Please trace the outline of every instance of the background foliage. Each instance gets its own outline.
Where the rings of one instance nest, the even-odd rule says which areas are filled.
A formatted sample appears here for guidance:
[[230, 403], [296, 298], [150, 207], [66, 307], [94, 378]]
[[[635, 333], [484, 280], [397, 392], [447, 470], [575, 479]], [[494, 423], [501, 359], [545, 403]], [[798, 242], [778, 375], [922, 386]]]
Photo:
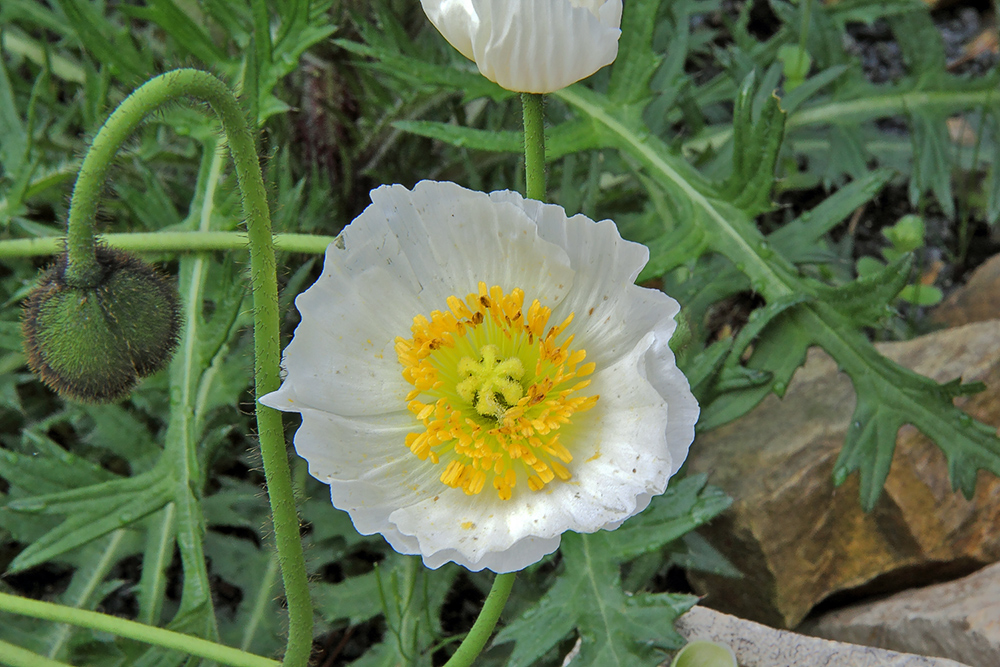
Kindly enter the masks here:
[[[980, 467], [1000, 474], [1000, 440], [952, 406], [952, 397], [979, 388], [932, 383], [883, 359], [869, 341], [921, 332], [920, 306], [938, 299], [920, 280], [939, 254], [957, 281], [974, 261], [1000, 214], [1000, 67], [987, 57], [956, 67], [930, 11], [921, 0], [879, 2], [633, 0], [627, 1], [619, 59], [585, 83], [553, 95], [547, 104], [550, 199], [572, 212], [615, 219], [626, 237], [648, 244], [652, 260], [639, 279], [680, 299], [686, 316], [679, 358], [703, 407], [701, 431], [732, 421], [772, 392], [781, 396], [810, 344], [822, 345], [854, 380], [859, 403], [835, 473], [838, 480], [860, 469], [863, 505], [872, 507], [883, 486], [899, 425], [913, 422], [945, 450], [955, 484], [968, 494]], [[79, 155], [112, 107], [145, 79], [179, 65], [210, 69], [239, 90], [259, 133], [277, 230], [335, 234], [365, 207], [371, 186], [446, 178], [477, 189], [523, 188], [517, 99], [480, 76], [430, 28], [415, 2], [172, 0], [106, 4], [89, 0], [4, 0], [0, 13], [0, 239], [59, 236]], [[178, 279], [186, 313], [181, 347], [169, 370], [150, 378], [122, 405], [84, 406], [54, 399], [24, 368], [17, 309], [45, 259], [7, 256], [0, 271], [0, 501], [0, 590], [116, 613], [273, 656], [283, 646], [280, 587], [251, 429], [249, 317], [243, 252], [152, 256]], [[728, 499], [698, 476], [677, 480], [648, 510], [613, 533], [564, 536], [562, 551], [520, 576], [500, 631], [483, 664], [557, 664], [578, 645], [576, 664], [655, 664], [680, 643], [670, 622], [696, 599], [671, 592], [677, 567], [738, 573], [691, 530], [727, 507]], [[296, 462], [317, 615], [316, 653], [321, 664], [440, 664], [471, 624], [491, 579], [453, 566], [427, 572], [416, 559], [393, 554], [379, 537], [361, 537]], [[105, 231], [232, 230], [240, 224], [234, 178], [215, 123], [200, 112], [176, 106], [144, 125], [113, 174], [102, 213]], [[181, 665], [187, 657], [84, 630], [2, 615], [0, 638], [75, 665]], [[318, 257], [279, 256], [288, 333], [296, 316], [290, 300], [318, 274]], [[868, 34], [881, 35], [898, 50], [898, 59], [871, 64]], [[886, 232], [857, 234], [857, 219]]]

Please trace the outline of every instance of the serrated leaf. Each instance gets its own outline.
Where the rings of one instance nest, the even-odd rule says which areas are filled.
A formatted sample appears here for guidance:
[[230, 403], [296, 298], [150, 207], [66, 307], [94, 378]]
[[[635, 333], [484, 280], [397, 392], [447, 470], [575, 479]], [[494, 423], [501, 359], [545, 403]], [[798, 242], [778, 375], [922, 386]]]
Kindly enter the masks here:
[[[24, 494], [17, 492], [18, 501], [22, 501], [27, 493], [39, 494], [58, 493], [64, 490], [108, 482], [116, 478], [113, 474], [79, 456], [65, 451], [46, 437], [34, 431], [29, 431], [24, 434], [24, 441], [30, 453], [22, 453], [0, 448], [0, 476], [7, 480], [13, 489], [24, 490]], [[41, 448], [42, 443], [49, 444], [60, 453], [56, 455], [49, 454]]]
[[775, 250], [793, 262], [811, 252], [811, 248], [833, 228], [845, 220], [860, 207], [870, 201], [883, 189], [894, 176], [895, 172], [884, 168], [874, 170], [840, 188], [818, 205], [782, 226], [768, 236], [768, 241]]
[[216, 66], [229, 60], [227, 54], [183, 11], [171, 0], [151, 0], [145, 7], [124, 5], [121, 10], [130, 16], [152, 22], [158, 25], [170, 35], [183, 50], [197, 58], [203, 63], [210, 66]]
[[689, 476], [679, 480], [671, 480], [665, 493], [652, 499], [649, 507], [638, 515], [626, 521], [622, 526], [608, 534], [607, 542], [614, 555], [623, 560], [627, 560], [657, 549], [709, 521], [730, 506], [733, 500], [718, 488], [707, 486], [707, 474]]
[[750, 411], [772, 392], [782, 397], [794, 373], [804, 360], [811, 341], [809, 337], [796, 327], [790, 317], [777, 317], [767, 335], [759, 340], [752, 355], [745, 365], [750, 368], [765, 369], [772, 375], [766, 383], [712, 396], [707, 404], [703, 404], [702, 411], [696, 428], [700, 431], [708, 431], [734, 420]]
[[912, 76], [919, 78], [938, 78], [945, 72], [947, 66], [944, 43], [941, 32], [934, 24], [927, 6], [921, 3], [913, 3], [911, 11], [894, 14], [887, 18]]
[[925, 191], [930, 190], [934, 195], [946, 216], [952, 219], [956, 213], [951, 184], [951, 143], [945, 118], [936, 114], [914, 113], [910, 119], [911, 123], [914, 159], [913, 172], [909, 187], [910, 203], [916, 207]]
[[473, 70], [464, 70], [449, 66], [437, 65], [417, 60], [399, 53], [395, 53], [384, 48], [339, 39], [332, 42], [355, 54], [375, 59], [366, 65], [387, 74], [409, 80], [413, 83], [464, 91], [466, 101], [485, 96], [498, 102], [513, 97], [516, 93], [503, 89]]
[[5, 177], [12, 180], [19, 176], [26, 153], [28, 142], [25, 128], [17, 108], [16, 101], [5, 64], [0, 60], [0, 177]]
[[727, 358], [733, 342], [733, 338], [725, 338], [714, 342], [694, 357], [689, 364], [682, 367], [694, 394], [700, 398], [705, 390], [706, 386], [721, 368]]
[[83, 0], [55, 0], [67, 17], [69, 26], [83, 45], [96, 61], [110, 64], [121, 74], [142, 80], [146, 78], [149, 72], [149, 58], [135, 49], [128, 32], [124, 30], [117, 30], [99, 14], [95, 8]]
[[686, 534], [678, 541], [676, 549], [672, 549], [670, 555], [670, 563], [683, 568], [738, 579], [742, 578], [743, 574], [739, 570], [702, 536], [697, 532], [693, 531]]
[[787, 114], [791, 114], [810, 98], [839, 78], [849, 69], [846, 65], [837, 65], [823, 70], [805, 80], [793, 90], [789, 92], [781, 98], [781, 107]]
[[[771, 192], [774, 180], [774, 170], [784, 134], [785, 112], [781, 109], [780, 101], [772, 92], [766, 81], [758, 85], [756, 72], [751, 72], [743, 81], [735, 102], [733, 134], [733, 172], [722, 189], [734, 206], [746, 210], [751, 216], [771, 208]], [[755, 97], [763, 92], [768, 94], [758, 113], [755, 113]]]
[[619, 50], [608, 91], [608, 95], [623, 105], [633, 104], [650, 96], [649, 83], [663, 59], [661, 55], [654, 53], [651, 48], [653, 32], [657, 24], [656, 17], [660, 4], [659, 0], [631, 0], [628, 11], [623, 13], [621, 28], [622, 36], [619, 41]]
[[683, 641], [672, 629], [674, 619], [697, 602], [696, 596], [666, 594], [626, 596], [622, 588], [618, 563], [610, 540], [612, 533], [601, 531], [592, 535], [564, 534], [561, 541], [562, 571], [555, 583], [541, 600], [504, 628], [495, 638], [494, 643], [516, 642], [508, 667], [518, 667], [534, 663], [575, 629], [581, 640], [579, 652], [573, 660], [573, 665], [616, 666], [647, 666], [662, 657], [658, 650], [679, 647]]
[[811, 300], [808, 295], [799, 293], [779, 297], [771, 301], [766, 306], [757, 309], [751, 313], [746, 324], [740, 331], [733, 343], [726, 362], [726, 366], [735, 367], [738, 363], [740, 358], [754, 340], [780, 315], [792, 308]]
[[[395, 121], [392, 126], [403, 131], [437, 140], [457, 147], [495, 152], [523, 153], [523, 140], [521, 131], [507, 131], [485, 130], [432, 121]], [[589, 123], [572, 121], [546, 129], [546, 161], [551, 162], [566, 155], [590, 149], [599, 143]]]
[[835, 308], [858, 327], [873, 325], [886, 315], [888, 306], [897, 296], [906, 284], [912, 272], [914, 258], [912, 254], [906, 254], [877, 272], [863, 277], [838, 288], [817, 287], [817, 291], [826, 303]]
[[172, 485], [169, 480], [141, 492], [107, 497], [102, 508], [74, 513], [56, 527], [34, 542], [18, 555], [9, 565], [8, 572], [21, 571], [55, 558], [95, 539], [140, 520], [159, 509], [170, 499]]
[[364, 622], [384, 612], [380, 599], [378, 577], [387, 575], [385, 571], [373, 572], [349, 578], [337, 584], [319, 583], [311, 586], [314, 607], [328, 623], [346, 619], [352, 625]]

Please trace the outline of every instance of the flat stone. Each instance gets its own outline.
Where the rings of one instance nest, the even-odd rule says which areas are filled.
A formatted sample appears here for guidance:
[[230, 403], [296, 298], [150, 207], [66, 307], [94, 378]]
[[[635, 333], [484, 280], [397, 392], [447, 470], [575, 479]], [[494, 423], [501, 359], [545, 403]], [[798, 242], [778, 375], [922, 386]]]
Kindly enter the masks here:
[[802, 630], [821, 637], [871, 646], [956, 659], [975, 667], [995, 667], [1000, 664], [1000, 563], [987, 567], [963, 579], [903, 592], [885, 599], [852, 606], [826, 614], [803, 625]]
[[[901, 429], [886, 488], [873, 511], [865, 515], [860, 506], [856, 473], [837, 489], [830, 478], [856, 403], [852, 385], [829, 356], [814, 348], [794, 377], [783, 400], [771, 395], [745, 417], [698, 437], [688, 459], [689, 472], [708, 472], [710, 481], [735, 498], [732, 508], [699, 531], [745, 575], [742, 581], [690, 571], [689, 578], [706, 606], [778, 627], [795, 627], [817, 603], [840, 591], [855, 594], [885, 593], [962, 576], [1000, 558], [1000, 480], [981, 470], [972, 501], [952, 491], [945, 457], [933, 443], [909, 425]], [[877, 345], [882, 354], [937, 381], [983, 381], [992, 389], [955, 401], [974, 418], [996, 426], [1000, 421], [1000, 321], [995, 320], [936, 332], [910, 341]]]
[[969, 667], [953, 660], [922, 656], [810, 637], [793, 632], [778, 630], [703, 607], [697, 606], [678, 619], [676, 628], [688, 641], [705, 640], [725, 644], [732, 648], [741, 667]]

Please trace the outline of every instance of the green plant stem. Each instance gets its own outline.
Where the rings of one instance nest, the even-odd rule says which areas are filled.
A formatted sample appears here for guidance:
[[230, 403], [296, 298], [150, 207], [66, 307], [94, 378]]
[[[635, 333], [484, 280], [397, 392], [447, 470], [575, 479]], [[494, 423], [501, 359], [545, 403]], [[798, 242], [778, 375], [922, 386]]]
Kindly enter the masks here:
[[[101, 274], [94, 255], [94, 223], [99, 196], [113, 157], [146, 116], [167, 103], [191, 97], [208, 103], [220, 120], [232, 155], [242, 199], [250, 251], [250, 275], [254, 312], [255, 385], [257, 398], [278, 388], [280, 354], [276, 270], [269, 209], [254, 142], [244, 114], [232, 92], [215, 76], [193, 69], [180, 69], [155, 77], [136, 90], [118, 106], [95, 137], [82, 164], [71, 202], [66, 242], [69, 255], [66, 282], [79, 287], [93, 286]], [[289, 617], [289, 635], [283, 664], [287, 667], [306, 667], [311, 650], [313, 617], [296, 507], [293, 494], [280, 413], [259, 403], [256, 407], [257, 425]]]
[[19, 646], [0, 640], [0, 665], [6, 665], [10, 667], [72, 667], [69, 665], [32, 652]]
[[[196, 637], [104, 614], [16, 596], [0, 592], [0, 610], [39, 619], [89, 628], [142, 642], [180, 651], [235, 667], [280, 667], [279, 662]], [[30, 654], [35, 662], [9, 663], [13, 665], [62, 665], [54, 661], [40, 662], [41, 656]], [[0, 644], [0, 663], [7, 661], [8, 653], [7, 645]]]
[[[98, 236], [98, 240], [112, 247], [139, 253], [177, 253], [211, 251], [245, 250], [248, 246], [248, 235], [244, 232], [228, 232], [176, 231], [169, 232], [110, 233]], [[0, 240], [0, 259], [52, 255], [62, 252], [64, 245], [63, 239], [56, 237], [40, 237], [36, 238]], [[302, 234], [273, 234], [274, 250], [310, 254], [323, 254], [329, 244], [337, 239], [333, 236]]]
[[545, 169], [544, 112], [543, 114], [544, 97], [540, 94], [521, 93], [523, 112], [525, 160], [526, 180], [526, 197], [544, 202], [546, 192]]
[[470, 631], [457, 650], [447, 662], [444, 667], [468, 667], [483, 650], [497, 623], [509, 596], [517, 573], [497, 574], [492, 587], [485, 601], [479, 616]]

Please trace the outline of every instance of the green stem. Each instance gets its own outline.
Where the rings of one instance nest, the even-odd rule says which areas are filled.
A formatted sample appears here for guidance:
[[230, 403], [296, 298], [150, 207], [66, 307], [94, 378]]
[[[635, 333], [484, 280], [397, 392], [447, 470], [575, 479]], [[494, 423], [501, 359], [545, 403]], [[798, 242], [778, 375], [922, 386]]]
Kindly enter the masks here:
[[485, 601], [479, 616], [470, 631], [457, 650], [447, 662], [444, 667], [467, 667], [478, 657], [492, 633], [497, 623], [509, 596], [517, 573], [497, 574], [492, 587]]
[[0, 664], [12, 667], [72, 667], [69, 665], [32, 652], [19, 646], [0, 640]]
[[[193, 69], [179, 69], [151, 79], [122, 102], [99, 131], [83, 161], [73, 193], [66, 240], [69, 256], [65, 281], [76, 287], [93, 286], [101, 274], [94, 255], [94, 223], [99, 196], [113, 158], [125, 141], [150, 113], [170, 102], [192, 97], [208, 103], [220, 120], [230, 148], [243, 201], [250, 252], [250, 274], [254, 313], [255, 386], [257, 398], [279, 388], [279, 328], [276, 271], [268, 204], [255, 146], [244, 114], [232, 92], [215, 76]], [[257, 425], [289, 617], [289, 635], [283, 664], [287, 667], [305, 667], [311, 651], [313, 618], [297, 512], [293, 495], [280, 412], [257, 404]]]
[[545, 168], [544, 116], [543, 111], [544, 98], [542, 94], [521, 93], [523, 112], [525, 160], [526, 178], [526, 197], [544, 202], [546, 193]]
[[[201, 231], [110, 233], [97, 236], [100, 242], [123, 250], [142, 253], [173, 253], [242, 250], [248, 247], [248, 236], [245, 232]], [[56, 237], [39, 237], [37, 238], [0, 240], [0, 259], [9, 258], [53, 255], [62, 251], [64, 247], [63, 239]], [[275, 251], [311, 254], [323, 254], [329, 244], [337, 239], [332, 236], [288, 233], [272, 235]]]
[[[0, 592], [0, 610], [39, 619], [89, 628], [142, 642], [180, 651], [235, 667], [281, 667], [279, 662], [196, 637], [109, 615], [21, 597]], [[38, 662], [39, 656], [32, 655], [35, 662], [9, 663], [16, 665], [62, 665], [53, 661], [48, 663]], [[9, 656], [7, 645], [0, 645], [0, 662], [6, 661]]]

